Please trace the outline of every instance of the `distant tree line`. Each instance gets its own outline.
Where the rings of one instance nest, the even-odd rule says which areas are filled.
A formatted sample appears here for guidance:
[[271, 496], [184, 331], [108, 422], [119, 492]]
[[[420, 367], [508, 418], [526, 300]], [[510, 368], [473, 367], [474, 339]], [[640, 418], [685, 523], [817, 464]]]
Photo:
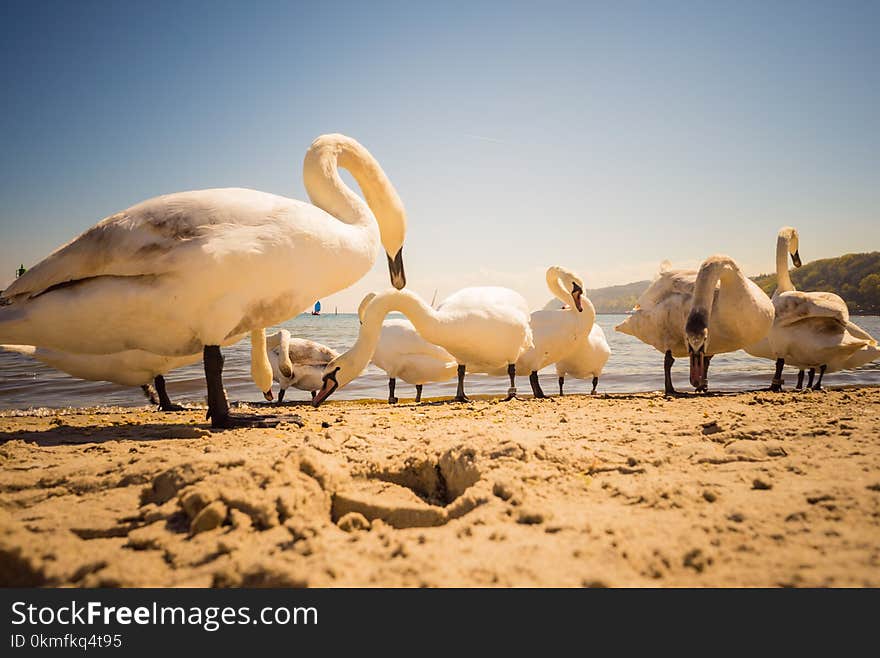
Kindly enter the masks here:
[[[835, 292], [845, 300], [851, 313], [869, 315], [880, 315], [880, 252], [869, 252], [813, 261], [800, 268], [791, 270], [793, 283], [799, 290]], [[649, 285], [651, 281], [641, 281], [628, 284], [590, 290], [585, 293], [592, 301], [598, 313], [625, 313], [632, 309], [639, 297]], [[769, 296], [776, 290], [776, 274], [764, 274], [752, 278]]]

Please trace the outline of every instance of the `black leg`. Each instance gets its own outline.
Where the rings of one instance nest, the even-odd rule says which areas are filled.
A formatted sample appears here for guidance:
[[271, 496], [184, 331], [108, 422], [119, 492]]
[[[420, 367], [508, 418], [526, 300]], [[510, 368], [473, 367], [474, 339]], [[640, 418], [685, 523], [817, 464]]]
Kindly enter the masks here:
[[803, 388], [803, 384], [805, 373], [806, 372], [802, 369], [798, 371], [798, 376], [796, 385], [795, 390], [800, 390]]
[[416, 387], [416, 396], [415, 401], [416, 403], [420, 403], [421, 401], [423, 384], [417, 384]]
[[279, 421], [252, 415], [238, 415], [234, 416], [229, 413], [229, 407], [222, 381], [222, 375], [224, 360], [219, 346], [204, 346], [203, 357], [208, 395], [208, 409], [207, 416], [211, 421], [212, 429], [225, 429], [237, 427], [274, 427]]
[[776, 361], [776, 367], [774, 376], [769, 391], [778, 392], [782, 391], [782, 386], [784, 382], [782, 378], [782, 373], [785, 362], [783, 358], [778, 358]]
[[532, 371], [529, 377], [529, 381], [535, 398], [545, 398], [546, 396], [541, 388], [539, 380], [537, 371]]
[[394, 378], [389, 378], [389, 391], [388, 404], [396, 404], [399, 400], [395, 397], [396, 379]]
[[311, 391], [311, 397], [313, 401], [316, 396], [317, 394], [317, 391]]
[[815, 384], [812, 388], [817, 391], [824, 390], [822, 387], [822, 379], [827, 367], [828, 366], [823, 364], [820, 368], [819, 372], [819, 376]]
[[[286, 388], [280, 388], [279, 390], [277, 404], [281, 405], [285, 396], [286, 392]], [[314, 393], [313, 396], [314, 398]]]
[[564, 376], [560, 376], [558, 379], [559, 391], [559, 395], [563, 397]]
[[708, 393], [708, 371], [711, 359], [713, 355], [707, 355], [709, 356], [704, 356], [703, 375], [700, 386], [697, 388], [697, 392]]
[[665, 395], [675, 395], [676, 391], [673, 385], [671, 375], [671, 368], [674, 363], [674, 359], [671, 350], [667, 350], [665, 354], [664, 363]]
[[807, 388], [812, 388], [813, 386], [815, 374], [815, 368], [811, 368], [808, 372], [808, 379]]
[[596, 393], [597, 387], [599, 379], [597, 376], [594, 376], [592, 380], [592, 389], [590, 394], [593, 395], [597, 394]]
[[159, 399], [159, 410], [167, 412], [178, 411], [182, 411], [186, 409], [183, 406], [172, 403], [167, 393], [164, 378], [162, 375], [157, 375], [154, 379], [154, 383]]
[[466, 366], [459, 363], [457, 371], [458, 381], [457, 393], [454, 399], [459, 402], [470, 402], [469, 398], [465, 395], [464, 386], [464, 381], [466, 370]]
[[141, 388], [145, 396], [152, 404], [157, 405], [159, 404], [155, 391], [151, 385], [145, 384], [141, 386]]
[[515, 377], [516, 375], [515, 364], [508, 364], [508, 374], [510, 381], [510, 385], [505, 402], [516, 398], [516, 392]]

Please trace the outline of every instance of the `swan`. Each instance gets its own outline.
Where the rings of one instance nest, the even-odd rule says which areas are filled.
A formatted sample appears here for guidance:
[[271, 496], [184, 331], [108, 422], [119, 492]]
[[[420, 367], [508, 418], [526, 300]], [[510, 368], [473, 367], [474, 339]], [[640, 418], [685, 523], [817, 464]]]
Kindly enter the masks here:
[[[287, 388], [292, 387], [311, 392], [313, 398], [321, 386], [324, 367], [339, 354], [335, 350], [313, 341], [291, 337], [289, 331], [283, 329], [267, 339], [268, 356], [271, 366], [273, 379], [279, 382], [278, 404], [282, 404]], [[287, 363], [289, 367], [285, 370]]]
[[[182, 357], [166, 357], [139, 350], [127, 350], [111, 354], [94, 355], [69, 353], [47, 348], [28, 345], [0, 345], [0, 350], [17, 353], [34, 359], [79, 379], [91, 381], [105, 381], [125, 386], [139, 386], [150, 400], [162, 411], [175, 411], [184, 410], [182, 406], [173, 403], [168, 396], [163, 375], [174, 369], [195, 363], [201, 359], [201, 354], [195, 354]], [[155, 395], [151, 387], [152, 383], [155, 387]]]
[[[210, 189], [159, 196], [106, 218], [28, 270], [0, 295], [0, 343], [31, 344], [74, 353], [105, 354], [135, 349], [173, 357], [202, 352], [208, 388], [208, 414], [215, 429], [252, 424], [269, 424], [253, 417], [232, 417], [222, 383], [223, 357], [220, 348], [235, 343], [254, 329], [277, 324], [308, 308], [315, 301], [354, 284], [372, 268], [380, 242], [387, 255], [391, 284], [398, 289], [405, 285], [402, 251], [406, 227], [406, 213], [396, 192], [374, 157], [358, 142], [341, 134], [317, 137], [305, 155], [302, 177], [312, 204], [250, 189]], [[366, 203], [342, 181], [337, 167], [347, 168], [361, 188]]]
[[[776, 368], [769, 390], [777, 392], [783, 389], [782, 369], [786, 363], [799, 368], [797, 389], [802, 387], [804, 369], [811, 369], [808, 387], [820, 391], [823, 374], [865, 364], [880, 356], [876, 341], [866, 332], [850, 321], [849, 314], [845, 301], [836, 294], [828, 292], [803, 292], [795, 290], [788, 268], [789, 254], [795, 267], [800, 267], [799, 234], [794, 227], [782, 227], [777, 234], [776, 260], [777, 288], [772, 297], [775, 313], [775, 319], [772, 327], [764, 339], [745, 349], [753, 356], [775, 360]], [[818, 368], [819, 378], [814, 386], [813, 377]]]
[[528, 307], [524, 298], [512, 290], [500, 287], [469, 287], [458, 291], [447, 298], [435, 310], [416, 295], [406, 290], [391, 290], [380, 293], [366, 307], [358, 339], [352, 348], [329, 363], [325, 368], [322, 387], [313, 402], [316, 407], [338, 388], [344, 386], [363, 371], [373, 354], [381, 333], [381, 322], [390, 311], [399, 311], [405, 315], [424, 339], [447, 350], [457, 362], [458, 386], [455, 401], [469, 402], [464, 390], [464, 377], [468, 367], [473, 372], [491, 372], [506, 364], [510, 382], [507, 400], [515, 397], [515, 364], [521, 353], [533, 346]]
[[[457, 362], [444, 348], [430, 343], [420, 336], [411, 322], [404, 318], [385, 319], [382, 324], [379, 338], [371, 362], [389, 375], [389, 404], [396, 404], [399, 400], [395, 396], [396, 378], [402, 379], [416, 388], [415, 403], [421, 402], [423, 385], [427, 383], [447, 381], [457, 374]], [[365, 309], [376, 295], [370, 292], [362, 301], [358, 310], [359, 317], [363, 323]]]
[[699, 270], [672, 270], [664, 263], [659, 274], [639, 299], [631, 315], [614, 328], [620, 332], [634, 336], [664, 354], [665, 391], [667, 395], [676, 395], [671, 378], [671, 369], [675, 357], [690, 356], [690, 382], [697, 391], [708, 391], [708, 364], [713, 355], [735, 351], [762, 339], [770, 329], [774, 315], [773, 304], [763, 291], [743, 274], [737, 263], [730, 256], [714, 255], [703, 262]]
[[[572, 272], [560, 266], [551, 266], [546, 272], [545, 278], [548, 287], [562, 307], [544, 308], [530, 314], [530, 322], [534, 346], [522, 353], [516, 363], [516, 371], [522, 374], [529, 373], [529, 380], [535, 398], [546, 398], [540, 385], [538, 373], [541, 369], [570, 355], [586, 337], [595, 319], [595, 310], [590, 300], [583, 297], [584, 284], [581, 278]], [[502, 371], [489, 374], [503, 374]]]
[[563, 388], [566, 375], [570, 375], [578, 379], [585, 379], [592, 378], [592, 388], [590, 394], [594, 395], [604, 367], [610, 357], [611, 351], [602, 328], [594, 323], [586, 339], [579, 341], [574, 351], [562, 360], [556, 363], [556, 369], [560, 395], [563, 395]]

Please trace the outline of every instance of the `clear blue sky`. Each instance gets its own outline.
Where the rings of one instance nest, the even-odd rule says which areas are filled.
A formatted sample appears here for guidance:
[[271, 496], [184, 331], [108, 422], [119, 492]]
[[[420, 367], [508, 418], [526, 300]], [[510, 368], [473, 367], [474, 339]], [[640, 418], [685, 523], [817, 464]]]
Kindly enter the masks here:
[[[589, 287], [650, 277], [663, 258], [686, 266], [720, 250], [737, 258], [751, 274], [772, 269], [775, 231], [784, 223], [798, 226], [805, 260], [880, 247], [880, 2], [410, 3], [406, 2], [4, 2], [0, 12], [2, 97], [0, 161], [0, 286], [7, 284], [19, 262], [31, 264], [103, 217], [157, 194], [207, 187], [246, 186], [304, 199], [301, 159], [312, 138], [324, 132], [344, 132], [363, 142], [382, 163], [408, 207], [407, 270], [412, 288], [428, 296], [438, 287], [442, 296], [463, 285], [493, 282], [520, 288], [534, 305], [544, 301], [543, 269], [559, 263], [581, 271]], [[367, 289], [388, 286], [383, 257], [374, 272], [356, 288], [324, 302], [348, 311]]]

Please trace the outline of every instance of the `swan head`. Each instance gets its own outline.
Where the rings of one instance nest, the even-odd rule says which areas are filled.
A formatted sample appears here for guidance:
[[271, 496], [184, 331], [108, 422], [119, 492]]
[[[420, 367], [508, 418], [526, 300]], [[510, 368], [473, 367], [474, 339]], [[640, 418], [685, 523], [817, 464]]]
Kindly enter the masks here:
[[356, 357], [354, 353], [350, 351], [331, 360], [325, 367], [322, 379], [322, 385], [312, 402], [313, 406], [317, 407], [336, 390], [345, 386], [360, 374], [366, 364], [359, 365], [354, 362]]
[[689, 314], [685, 328], [686, 339], [690, 361], [690, 382], [696, 389], [700, 386], [705, 375], [706, 359], [706, 349], [709, 337], [708, 322], [708, 312], [704, 309], [694, 307]]
[[584, 290], [584, 285], [582, 279], [572, 272], [562, 267], [555, 266], [548, 269], [548, 278], [556, 278], [566, 292], [571, 295], [573, 306], [579, 312], [583, 311], [582, 299]]
[[376, 292], [367, 293], [360, 303], [357, 311], [359, 319], [360, 324], [362, 325], [364, 321], [365, 313], [366, 309], [371, 301], [376, 297]]
[[793, 227], [784, 227], [779, 230], [778, 237], [785, 242], [793, 264], [795, 268], [799, 268], [802, 264], [798, 249], [799, 249], [799, 235], [797, 229]]

